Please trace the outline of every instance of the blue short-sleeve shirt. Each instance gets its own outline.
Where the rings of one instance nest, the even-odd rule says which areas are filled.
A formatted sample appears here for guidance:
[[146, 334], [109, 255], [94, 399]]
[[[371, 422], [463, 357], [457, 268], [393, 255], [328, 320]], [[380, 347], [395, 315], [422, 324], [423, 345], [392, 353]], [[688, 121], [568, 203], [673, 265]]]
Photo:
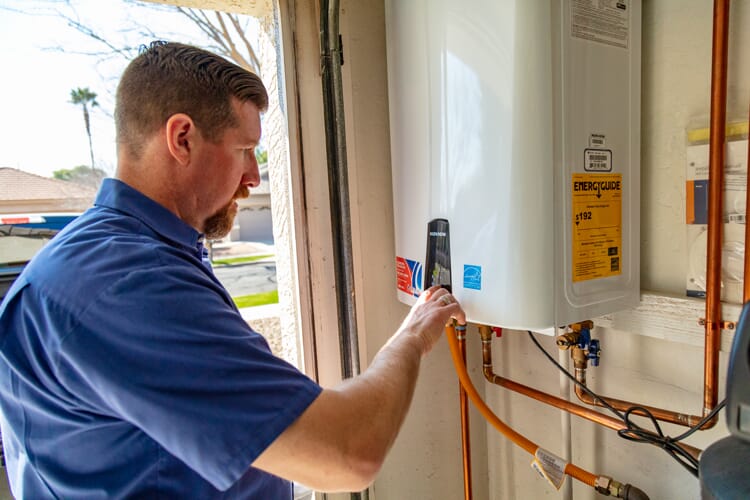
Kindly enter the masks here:
[[226, 291], [203, 261], [201, 235], [159, 204], [118, 180], [106, 179], [92, 208], [73, 222], [40, 251], [16, 281], [0, 307], [0, 399], [3, 441], [12, 491], [18, 498], [292, 498], [290, 483], [250, 466], [254, 459], [306, 409], [322, 390], [318, 385], [289, 364], [272, 355], [265, 340], [246, 325]]

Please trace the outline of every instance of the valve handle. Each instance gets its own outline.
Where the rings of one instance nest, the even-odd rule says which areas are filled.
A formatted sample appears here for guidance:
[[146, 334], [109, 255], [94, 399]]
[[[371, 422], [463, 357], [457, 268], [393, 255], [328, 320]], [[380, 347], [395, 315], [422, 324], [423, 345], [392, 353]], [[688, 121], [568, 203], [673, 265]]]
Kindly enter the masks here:
[[600, 347], [600, 343], [598, 339], [590, 339], [587, 355], [587, 359], [591, 361], [592, 366], [598, 366], [601, 352]]

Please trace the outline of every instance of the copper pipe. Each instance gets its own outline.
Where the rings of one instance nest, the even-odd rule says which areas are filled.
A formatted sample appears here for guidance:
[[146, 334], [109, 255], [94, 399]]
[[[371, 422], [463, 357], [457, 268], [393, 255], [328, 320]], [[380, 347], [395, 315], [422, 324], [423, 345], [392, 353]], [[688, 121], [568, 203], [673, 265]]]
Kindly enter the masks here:
[[[608, 396], [601, 396], [602, 399], [611, 406], [619, 411], [626, 411], [633, 407], [641, 407], [649, 411], [653, 417], [659, 420], [679, 425], [691, 427], [696, 426], [705, 415], [690, 415], [679, 412], [654, 407], [638, 403], [612, 398]], [[584, 351], [578, 347], [574, 347], [572, 351], [575, 369], [575, 377], [578, 382], [586, 387], [586, 374], [587, 362]], [[601, 407], [605, 407], [601, 400], [595, 398], [576, 383], [575, 393], [579, 400], [587, 404]], [[710, 419], [702, 428], [703, 430], [710, 428], [716, 424], [717, 419]], [[637, 411], [632, 412], [638, 415], [646, 416], [643, 412]]]
[[[472, 500], [471, 458], [469, 425], [468, 402], [467, 394], [463, 386], [459, 382], [460, 414], [463, 464], [464, 484], [464, 496], [465, 500]], [[456, 329], [459, 350], [464, 365], [466, 365], [466, 347], [465, 343], [466, 335], [466, 329], [462, 330]]]
[[[704, 364], [704, 394], [703, 415], [710, 413], [718, 403], [718, 356], [720, 348], [721, 322], [721, 256], [723, 220], [723, 201], [725, 153], [728, 40], [729, 0], [715, 0], [714, 6], [711, 84], [711, 103], [709, 161], [709, 187], [707, 268], [707, 279]], [[717, 416], [703, 427], [709, 428], [716, 424]]]
[[494, 373], [492, 358], [492, 334], [488, 327], [479, 326], [482, 339], [483, 372], [487, 381], [539, 401], [569, 412], [615, 430], [627, 428], [621, 421], [585, 407], [513, 381]]
[[[627, 429], [627, 425], [620, 419], [606, 415], [588, 408], [513, 381], [496, 374], [493, 369], [491, 341], [492, 343], [492, 333], [490, 327], [479, 326], [482, 342], [483, 371], [486, 379], [492, 383], [552, 406], [616, 431]], [[697, 460], [702, 450], [688, 445], [680, 444]], [[576, 395], [580, 389], [576, 384]]]
[[[445, 328], [452, 359], [458, 377], [468, 396], [482, 416], [497, 430], [519, 447], [536, 457], [539, 452], [548, 453], [535, 443], [511, 428], [496, 416], [483, 400], [474, 386], [461, 359], [455, 332], [456, 327], [450, 322]], [[604, 476], [598, 476], [568, 461], [564, 468], [564, 473], [592, 487], [596, 487], [600, 481], [612, 479]]]
[[[646, 409], [652, 416], [658, 420], [680, 425], [691, 427], [697, 425], [702, 418], [701, 416], [690, 415], [649, 406], [637, 403], [606, 397], [601, 397], [611, 406], [620, 411], [626, 411], [633, 407], [640, 407]], [[575, 385], [575, 392], [579, 400], [587, 404], [604, 407], [603, 403], [588, 393], [578, 385]], [[575, 367], [575, 379], [586, 386], [586, 369]], [[632, 413], [637, 415], [646, 416], [646, 414], [635, 409]]]
[[529, 387], [500, 376], [492, 372], [492, 368], [486, 366], [484, 369], [485, 378], [492, 383], [521, 394], [546, 404], [550, 405], [614, 430], [619, 430], [627, 428], [621, 421], [563, 399]]

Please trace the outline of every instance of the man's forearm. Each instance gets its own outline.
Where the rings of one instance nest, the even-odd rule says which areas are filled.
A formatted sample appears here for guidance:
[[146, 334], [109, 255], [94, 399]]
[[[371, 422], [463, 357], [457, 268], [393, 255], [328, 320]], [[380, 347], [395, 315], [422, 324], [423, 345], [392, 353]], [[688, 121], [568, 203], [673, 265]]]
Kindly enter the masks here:
[[379, 470], [401, 427], [413, 396], [422, 357], [430, 350], [442, 335], [444, 325], [451, 317], [465, 323], [465, 313], [446, 290], [433, 287], [421, 295], [397, 332], [375, 357], [370, 365], [361, 375], [343, 382], [334, 388], [324, 390], [305, 412], [260, 455], [253, 465], [282, 477], [300, 482], [321, 491], [358, 491], [370, 484]]
[[354, 439], [364, 441], [358, 446], [371, 451], [376, 462], [381, 462], [393, 443], [404, 420], [412, 399], [424, 350], [421, 339], [415, 335], [402, 334], [395, 337], [376, 355], [371, 364], [359, 377], [345, 381], [335, 389], [351, 401], [351, 408], [360, 414], [351, 417], [354, 422], [366, 423], [367, 428], [351, 429], [355, 434]]

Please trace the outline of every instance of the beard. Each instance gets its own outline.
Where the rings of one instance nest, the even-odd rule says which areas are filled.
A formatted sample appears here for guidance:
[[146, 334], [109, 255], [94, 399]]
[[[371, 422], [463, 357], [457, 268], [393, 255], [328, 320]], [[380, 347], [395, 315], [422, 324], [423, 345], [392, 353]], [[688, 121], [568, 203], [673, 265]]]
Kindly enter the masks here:
[[237, 212], [237, 208], [235, 204], [235, 200], [249, 197], [249, 190], [247, 186], [241, 185], [238, 188], [230, 202], [215, 213], [207, 218], [204, 225], [204, 230], [205, 238], [209, 240], [221, 239], [230, 233]]

